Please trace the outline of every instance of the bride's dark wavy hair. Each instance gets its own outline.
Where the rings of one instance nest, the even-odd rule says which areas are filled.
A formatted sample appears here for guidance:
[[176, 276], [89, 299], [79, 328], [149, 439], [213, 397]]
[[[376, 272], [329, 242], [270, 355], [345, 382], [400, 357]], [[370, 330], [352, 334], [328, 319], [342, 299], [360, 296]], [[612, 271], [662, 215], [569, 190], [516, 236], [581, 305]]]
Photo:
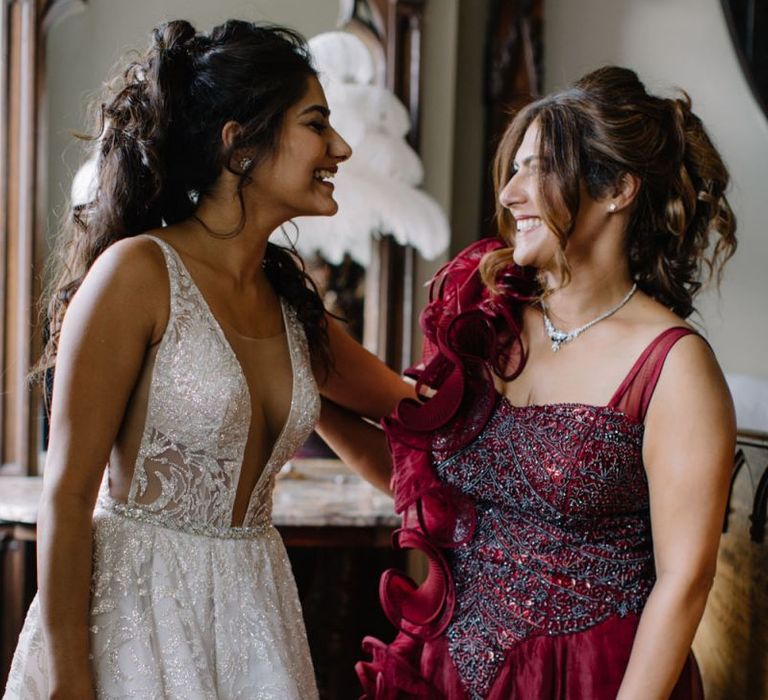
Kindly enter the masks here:
[[[224, 168], [239, 176], [238, 191], [243, 214], [239, 228], [224, 235], [236, 235], [245, 223], [242, 188], [250, 182], [249, 173], [278, 150], [285, 112], [306, 93], [309, 79], [316, 75], [305, 41], [298, 33], [282, 27], [230, 20], [206, 33], [198, 33], [188, 21], [175, 20], [154, 29], [152, 45], [107, 86], [109, 96], [98, 109], [97, 135], [91, 138], [98, 170], [90, 202], [73, 208], [65, 220], [57, 242], [47, 306], [48, 337], [37, 372], [54, 367], [62, 321], [70, 301], [98, 256], [116, 241], [194, 216], [197, 200], [209, 194]], [[321, 300], [296, 251], [269, 242], [264, 259], [265, 272], [277, 292], [293, 306], [306, 332], [310, 349], [327, 371], [331, 366], [326, 316]], [[242, 127], [229, 147], [221, 139], [222, 127], [231, 120]], [[236, 154], [247, 148], [251, 163], [242, 170]]]
[[[611, 66], [592, 71], [565, 90], [531, 103], [514, 116], [499, 145], [494, 164], [494, 184], [498, 194], [511, 177], [514, 157], [528, 128], [535, 120], [540, 128], [539, 151], [544, 166], [539, 184], [543, 220], [560, 240], [559, 265], [564, 286], [570, 278], [564, 250], [578, 211], [582, 184], [593, 199], [606, 195], [628, 172], [638, 177], [641, 183], [632, 211], [626, 237], [626, 250], [630, 272], [640, 289], [685, 319], [694, 311], [693, 300], [704, 280], [716, 273], [719, 283], [722, 266], [736, 251], [736, 221], [725, 195], [729, 180], [729, 173], [698, 117], [692, 112], [690, 99], [684, 91], [679, 98], [667, 99], [650, 95], [633, 70]], [[510, 247], [488, 254], [480, 267], [485, 283], [494, 290], [498, 273], [512, 262], [514, 218], [497, 200], [497, 219], [501, 236]]]

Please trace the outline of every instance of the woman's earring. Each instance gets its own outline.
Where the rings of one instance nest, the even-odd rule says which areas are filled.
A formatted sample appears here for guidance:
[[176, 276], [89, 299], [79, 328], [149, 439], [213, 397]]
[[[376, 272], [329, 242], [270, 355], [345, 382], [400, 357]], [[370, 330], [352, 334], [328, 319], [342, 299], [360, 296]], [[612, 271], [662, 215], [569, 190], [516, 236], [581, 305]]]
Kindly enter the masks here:
[[611, 213], [615, 213], [617, 209], [617, 206], [615, 202], [611, 202], [608, 206], [608, 211]]
[[240, 169], [244, 172], [248, 170], [252, 164], [253, 160], [252, 159], [247, 157], [243, 157], [239, 162]]

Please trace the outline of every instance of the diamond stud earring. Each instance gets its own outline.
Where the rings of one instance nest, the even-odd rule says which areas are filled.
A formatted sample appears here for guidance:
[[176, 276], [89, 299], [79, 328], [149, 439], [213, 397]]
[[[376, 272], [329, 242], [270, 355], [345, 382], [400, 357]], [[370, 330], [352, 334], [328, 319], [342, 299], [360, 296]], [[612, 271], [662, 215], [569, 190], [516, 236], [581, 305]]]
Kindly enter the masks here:
[[247, 157], [243, 157], [239, 162], [239, 165], [242, 171], [247, 171], [250, 167], [252, 163], [252, 159]]
[[616, 203], [612, 202], [613, 203], [610, 203], [608, 207], [608, 211], [611, 213], [613, 213], [617, 210], [617, 206]]

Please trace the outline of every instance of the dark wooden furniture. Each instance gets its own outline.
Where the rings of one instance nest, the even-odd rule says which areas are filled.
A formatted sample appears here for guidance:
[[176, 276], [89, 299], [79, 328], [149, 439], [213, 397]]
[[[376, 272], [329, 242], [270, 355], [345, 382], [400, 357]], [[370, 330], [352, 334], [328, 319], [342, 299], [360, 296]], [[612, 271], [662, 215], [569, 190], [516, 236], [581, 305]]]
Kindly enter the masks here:
[[704, 616], [693, 647], [703, 674], [706, 700], [768, 699], [768, 539], [766, 535], [766, 508], [768, 504], [768, 433], [741, 432], [738, 437], [737, 448], [728, 508], [718, 555], [717, 573]]
[[0, 689], [4, 689], [17, 639], [23, 623], [26, 612], [33, 598], [37, 588], [36, 577], [35, 552], [36, 528], [32, 525], [22, 523], [0, 522], [0, 612]]

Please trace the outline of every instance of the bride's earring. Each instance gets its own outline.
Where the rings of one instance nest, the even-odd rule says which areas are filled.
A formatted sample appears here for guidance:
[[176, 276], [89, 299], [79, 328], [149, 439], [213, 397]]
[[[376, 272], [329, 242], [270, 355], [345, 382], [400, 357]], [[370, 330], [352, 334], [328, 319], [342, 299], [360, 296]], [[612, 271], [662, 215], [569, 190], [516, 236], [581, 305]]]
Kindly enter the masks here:
[[252, 164], [253, 160], [252, 159], [247, 157], [243, 157], [239, 162], [240, 169], [244, 172], [248, 170]]

